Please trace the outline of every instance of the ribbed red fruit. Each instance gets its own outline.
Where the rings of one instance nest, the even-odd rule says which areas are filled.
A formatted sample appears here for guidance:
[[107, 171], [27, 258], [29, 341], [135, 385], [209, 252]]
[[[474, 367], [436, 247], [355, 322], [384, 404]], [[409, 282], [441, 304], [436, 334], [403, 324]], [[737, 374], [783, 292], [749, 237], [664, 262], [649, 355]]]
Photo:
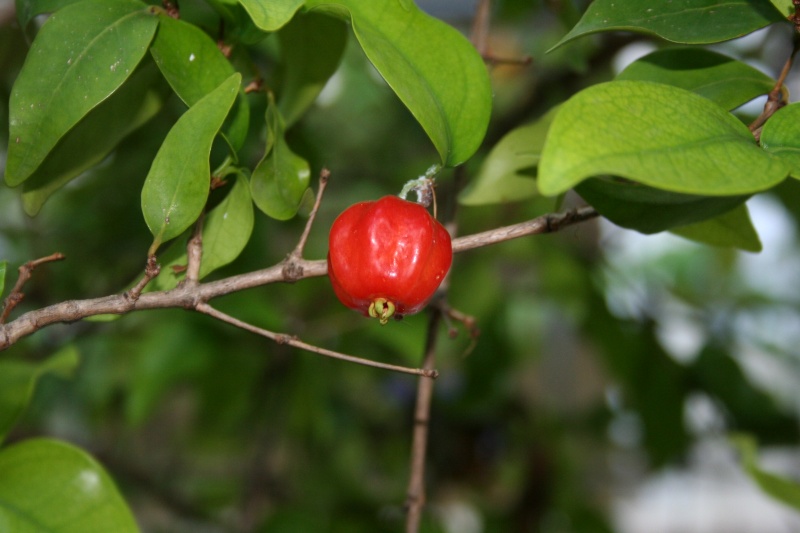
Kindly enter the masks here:
[[392, 196], [386, 196], [378, 200], [354, 204], [343, 212], [334, 222], [329, 235], [328, 272], [335, 293], [344, 305], [386, 323], [391, 316], [400, 317], [420, 311], [427, 303], [441, 283], [452, 264], [452, 249], [450, 236], [444, 227], [421, 205]]

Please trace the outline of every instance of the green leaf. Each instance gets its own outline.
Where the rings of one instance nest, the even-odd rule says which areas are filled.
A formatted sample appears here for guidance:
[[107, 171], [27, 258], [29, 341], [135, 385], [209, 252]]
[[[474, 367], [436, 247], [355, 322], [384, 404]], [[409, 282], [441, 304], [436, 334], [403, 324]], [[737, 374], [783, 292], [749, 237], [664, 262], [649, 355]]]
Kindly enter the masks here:
[[[203, 250], [199, 278], [202, 279], [215, 270], [230, 263], [238, 257], [248, 242], [254, 225], [253, 203], [250, 194], [250, 188], [247, 178], [239, 169], [232, 185], [227, 186], [229, 190], [226, 197], [210, 211], [203, 224]], [[187, 262], [186, 243], [178, 240], [158, 256], [162, 271], [146, 286], [145, 292], [171, 290], [184, 278]]]
[[253, 203], [250, 193], [250, 186], [246, 176], [240, 174], [236, 178], [225, 199], [210, 212], [205, 221], [203, 229], [203, 252], [199, 275], [201, 279], [213, 271], [234, 261], [243, 250], [250, 238], [253, 229], [254, 221]]
[[594, 0], [576, 26], [552, 48], [558, 47], [581, 36], [602, 31], [630, 31], [656, 35], [668, 41], [687, 44], [704, 44], [720, 42], [742, 36], [773, 23], [787, 20], [768, 0], [674, 0], [667, 2], [653, 2], [646, 0]]
[[[159, 28], [150, 50], [155, 61], [162, 73], [178, 96], [190, 107], [215, 89], [235, 72], [234, 68], [207, 34], [194, 25], [163, 15], [159, 17]], [[230, 121], [223, 128], [226, 137], [234, 150], [239, 150], [244, 143], [249, 125], [249, 103], [241, 92], [231, 115]]]
[[491, 112], [492, 96], [488, 73], [481, 57], [467, 39], [452, 27], [424, 13], [411, 2], [360, 0], [307, 0], [306, 4], [309, 8], [320, 7], [329, 12], [341, 15], [343, 10], [350, 15], [355, 35], [368, 58], [420, 124], [431, 139], [445, 166], [456, 166], [471, 157], [479, 146], [485, 134]]
[[340, 20], [312, 13], [297, 16], [279, 32], [279, 36], [283, 62], [284, 73], [278, 100], [278, 108], [288, 128], [304, 113], [317, 97], [329, 79], [337, 69], [343, 55], [347, 39], [347, 28]]
[[684, 226], [670, 229], [671, 232], [687, 239], [712, 246], [734, 248], [751, 252], [761, 252], [762, 246], [758, 234], [753, 225], [746, 204], [740, 205], [714, 218]]
[[757, 445], [755, 440], [751, 435], [738, 434], [731, 437], [731, 441], [741, 454], [742, 465], [747, 473], [758, 485], [764, 492], [773, 498], [790, 506], [800, 511], [800, 484], [790, 479], [765, 471], [758, 466], [757, 455]]
[[62, 137], [90, 111], [112, 94], [132, 73], [146, 51], [157, 26], [157, 19], [144, 4], [135, 0], [85, 0], [62, 9], [49, 18], [37, 36], [12, 90], [9, 107], [9, 146], [6, 165], [5, 180], [9, 186], [16, 186], [28, 178]]
[[784, 161], [759, 148], [748, 128], [732, 115], [707, 99], [679, 88], [643, 81], [618, 81], [595, 85], [577, 94], [562, 105], [550, 129], [540, 162], [538, 184], [540, 192], [545, 195], [561, 194], [588, 177], [606, 175], [619, 176], [664, 190], [697, 195], [744, 195], [767, 189], [782, 181], [788, 173], [789, 167]]
[[680, 226], [684, 226], [715, 217], [730, 210], [746, 201], [749, 195], [712, 197], [677, 193], [661, 190], [635, 183], [603, 179], [590, 179], [578, 185], [575, 190], [605, 217], [617, 225], [647, 234], [652, 234]]
[[269, 32], [276, 31], [289, 22], [297, 11], [303, 4], [305, 0], [240, 0], [241, 4], [249, 14], [256, 26], [262, 30]]
[[154, 236], [153, 250], [163, 242], [176, 237], [191, 225], [200, 215], [208, 197], [210, 180], [210, 166], [209, 159], [212, 143], [235, 99], [241, 82], [241, 75], [236, 73], [186, 111], [171, 129], [156, 156], [145, 181], [142, 192], [142, 209], [146, 223]]
[[[79, 362], [79, 355], [74, 346], [69, 345], [46, 360], [38, 363], [8, 359], [0, 359], [0, 442], [2, 442], [26, 408], [32, 398], [37, 382], [41, 376], [50, 373], [68, 377], [75, 369]], [[2, 512], [2, 506], [0, 502], [0, 515]], [[2, 476], [0, 476], [0, 483], [2, 483]]]
[[775, 80], [749, 65], [715, 52], [698, 48], [670, 48], [651, 53], [632, 63], [615, 78], [619, 80], [633, 80], [658, 82], [692, 91], [713, 101], [725, 109], [732, 110], [753, 99], [770, 91], [775, 84]]
[[152, 118], [161, 108], [167, 96], [166, 84], [160, 81], [157, 69], [151, 63], [139, 69], [113, 94], [94, 109], [63, 137], [29, 178], [23, 183], [22, 194], [23, 208], [28, 215], [35, 216], [49, 197], [60, 188], [86, 170], [101, 162], [123, 138]]
[[535, 168], [538, 164], [547, 133], [558, 109], [554, 108], [545, 115], [533, 123], [516, 128], [504, 136], [493, 148], [482, 164], [476, 177], [464, 191], [458, 200], [464, 205], [482, 205], [524, 200], [538, 195], [535, 180]]
[[292, 152], [285, 140], [283, 120], [270, 93], [270, 100], [266, 111], [267, 133], [267, 144], [265, 156], [254, 169], [250, 184], [253, 201], [259, 209], [269, 216], [278, 220], [287, 220], [296, 215], [309, 182], [310, 172], [308, 163], [303, 159]]
[[763, 126], [760, 139], [762, 148], [784, 160], [791, 168], [790, 173], [795, 178], [800, 178], [800, 132], [797, 127], [800, 116], [800, 103], [794, 103], [779, 109]]
[[20, 533], [81, 533], [92, 532], [137, 533], [139, 530], [129, 509], [113, 482], [101, 465], [84, 451], [70, 444], [50, 439], [31, 439], [0, 450], [0, 523], [5, 531]]

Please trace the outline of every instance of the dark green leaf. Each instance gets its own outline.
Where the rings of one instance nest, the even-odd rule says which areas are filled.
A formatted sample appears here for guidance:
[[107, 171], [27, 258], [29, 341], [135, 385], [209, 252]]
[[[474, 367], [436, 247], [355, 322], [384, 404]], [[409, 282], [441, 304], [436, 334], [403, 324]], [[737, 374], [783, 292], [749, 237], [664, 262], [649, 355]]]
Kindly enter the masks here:
[[256, 26], [261, 29], [269, 32], [276, 31], [289, 22], [297, 11], [303, 4], [305, 0], [240, 0], [241, 5], [246, 9]]
[[800, 484], [792, 480], [761, 469], [758, 465], [757, 454], [757, 445], [755, 439], [749, 435], [740, 434], [732, 436], [731, 440], [741, 455], [742, 463], [745, 470], [764, 492], [773, 498], [790, 506], [800, 511]]
[[347, 40], [347, 28], [341, 21], [312, 12], [295, 18], [279, 32], [279, 36], [284, 66], [284, 74], [278, 101], [278, 107], [288, 128], [307, 110], [317, 97], [340, 63]]
[[749, 195], [713, 197], [675, 193], [634, 183], [604, 179], [590, 179], [579, 184], [575, 190], [605, 217], [619, 226], [639, 231], [646, 234], [656, 233], [680, 226], [684, 226], [715, 217], [730, 210], [746, 201]]
[[496, 144], [483, 162], [477, 175], [459, 199], [460, 203], [467, 205], [481, 205], [523, 200], [536, 196], [538, 193], [534, 179], [534, 167], [538, 164], [547, 133], [556, 113], [556, 107], [544, 116], [535, 122], [515, 129], [508, 133]]
[[762, 148], [784, 160], [791, 167], [791, 175], [796, 178], [800, 178], [800, 132], [797, 127], [800, 116], [800, 103], [794, 103], [778, 110], [763, 126], [760, 139]]
[[[205, 33], [194, 25], [163, 15], [159, 17], [159, 28], [150, 50], [153, 57], [170, 85], [179, 97], [190, 107], [215, 89], [236, 71], [221, 52], [214, 41]], [[249, 124], [249, 103], [241, 92], [229, 121], [223, 129], [227, 138], [234, 150], [239, 150], [244, 143]]]
[[667, 2], [653, 2], [646, 0], [594, 0], [578, 23], [556, 46], [563, 44], [584, 35], [604, 31], [624, 30], [656, 35], [669, 41], [688, 44], [704, 44], [724, 41], [745, 35], [770, 24], [787, 20], [768, 0], [674, 0]]
[[61, 9], [47, 21], [37, 36], [12, 90], [10, 102], [10, 130], [5, 179], [8, 185], [16, 186], [28, 178], [62, 137], [89, 112], [115, 91], [132, 73], [146, 51], [157, 26], [157, 19], [144, 4], [135, 0], [86, 0]]
[[562, 193], [589, 177], [607, 175], [619, 176], [657, 188], [681, 193], [701, 195], [736, 195], [749, 194], [770, 188], [785, 179], [790, 165], [758, 147], [749, 129], [732, 115], [707, 99], [685, 90], [662, 84], [638, 81], [618, 81], [595, 85], [579, 93], [562, 105], [550, 129], [539, 166], [538, 184], [541, 194], [554, 195]]
[[714, 218], [671, 229], [672, 233], [694, 241], [713, 246], [735, 248], [751, 252], [761, 252], [762, 244], [750, 218], [746, 203], [740, 205]]
[[[4, 358], [0, 360], [0, 444], [6, 436], [30, 402], [38, 380], [41, 376], [50, 373], [67, 376], [77, 367], [79, 360], [78, 352], [71, 344], [44, 361], [35, 363]], [[0, 503], [0, 513], [2, 513], [2, 503]]]
[[16, 532], [81, 533], [94, 532], [137, 533], [139, 530], [130, 511], [113, 482], [100, 464], [82, 450], [66, 443], [49, 439], [31, 439], [0, 450], [0, 523], [5, 531]]
[[208, 197], [210, 178], [209, 156], [214, 137], [221, 126], [237, 95], [241, 81], [241, 75], [237, 73], [231, 76], [216, 89], [200, 100], [185, 113], [171, 129], [153, 162], [142, 191], [142, 209], [146, 222], [154, 237], [153, 251], [163, 242], [176, 237], [191, 225], [200, 215]]
[[284, 122], [270, 94], [270, 102], [266, 111], [267, 133], [267, 141], [266, 154], [254, 170], [251, 179], [251, 195], [257, 207], [270, 217], [280, 220], [291, 219], [297, 212], [309, 183], [310, 171], [308, 163], [291, 151], [284, 137]]
[[725, 109], [732, 110], [753, 99], [770, 91], [775, 84], [775, 80], [749, 65], [718, 53], [698, 48], [671, 48], [654, 52], [632, 63], [617, 76], [616, 80], [630, 80], [649, 81], [667, 84], [694, 92], [713, 101]]
[[338, 14], [343, 10], [350, 15], [354, 32], [366, 55], [430, 137], [445, 166], [456, 166], [473, 155], [484, 137], [491, 111], [492, 97], [488, 74], [482, 59], [468, 40], [455, 29], [421, 11], [411, 2], [405, 4], [394, 0], [378, 2], [371, 0], [307, 0], [306, 5], [310, 8], [320, 6], [327, 11]]
[[153, 117], [161, 108], [169, 90], [159, 78], [157, 69], [151, 63], [139, 69], [116, 92], [94, 109], [63, 137], [29, 178], [23, 183], [22, 196], [23, 206], [27, 214], [35, 216], [47, 199], [60, 188], [81, 173], [102, 161], [124, 137]]

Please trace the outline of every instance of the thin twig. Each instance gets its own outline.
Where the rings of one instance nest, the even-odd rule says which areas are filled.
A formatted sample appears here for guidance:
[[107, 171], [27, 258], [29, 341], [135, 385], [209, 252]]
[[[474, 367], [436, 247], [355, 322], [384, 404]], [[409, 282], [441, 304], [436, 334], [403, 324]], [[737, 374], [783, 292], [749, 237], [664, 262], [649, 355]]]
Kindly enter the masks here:
[[323, 168], [320, 172], [319, 181], [319, 186], [314, 205], [312, 209], [307, 222], [296, 247], [290, 255], [294, 258], [302, 259], [305, 246], [312, 226], [314, 222], [327, 184], [330, 176], [330, 172], [327, 168]]
[[[7, 324], [0, 324], [0, 351], [5, 350], [23, 338], [53, 324], [74, 322], [91, 316], [106, 314], [124, 314], [139, 310], [177, 308], [192, 309], [199, 301], [206, 302], [218, 297], [273, 283], [295, 282], [301, 279], [325, 276], [327, 272], [327, 262], [323, 260], [292, 259], [270, 267], [188, 287], [180, 286], [168, 291], [154, 291], [140, 294], [136, 299], [129, 294], [120, 294], [90, 299], [65, 301], [25, 313]], [[453, 252], [457, 253], [529, 235], [548, 233], [599, 216], [593, 208], [584, 207], [557, 214], [550, 214], [517, 224], [459, 238], [453, 240]], [[144, 279], [136, 287], [143, 286]], [[287, 262], [292, 267], [287, 269]]]
[[[433, 394], [434, 380], [420, 380], [418, 384], [414, 417], [410, 466], [410, 475], [405, 505], [407, 513], [406, 520], [406, 533], [417, 533], [426, 501], [425, 482], [425, 467], [430, 419], [430, 412]], [[427, 331], [425, 351], [422, 370], [435, 368], [436, 343], [438, 332], [438, 327], [442, 316], [440, 310], [434, 309], [431, 313]]]
[[157, 262], [157, 257], [151, 253], [147, 259], [144, 274], [141, 280], [132, 288], [123, 294], [124, 298], [128, 300], [135, 301], [139, 299], [146, 285], [160, 273], [160, 266]]
[[777, 80], [771, 91], [768, 94], [767, 100], [761, 113], [748, 127], [753, 134], [757, 142], [760, 142], [761, 129], [766, 122], [774, 113], [787, 104], [786, 94], [784, 90], [784, 84], [796, 56], [800, 47], [800, 40], [796, 33], [793, 40], [793, 46], [789, 57], [785, 63]]
[[206, 314], [224, 322], [272, 340], [279, 344], [286, 344], [307, 351], [321, 355], [366, 366], [431, 378], [438, 378], [438, 372], [434, 369], [427, 367], [423, 369], [406, 367], [374, 361], [353, 356], [329, 350], [306, 343], [290, 335], [275, 333], [252, 325], [222, 312], [205, 303], [200, 303], [195, 306], [196, 311]]
[[2, 314], [0, 314], [0, 324], [4, 324], [11, 312], [24, 298], [24, 294], [22, 291], [23, 286], [31, 277], [34, 270], [40, 265], [45, 263], [63, 260], [65, 257], [62, 253], [57, 252], [48, 256], [26, 262], [18, 268], [19, 275], [17, 280], [8, 297], [5, 299]]

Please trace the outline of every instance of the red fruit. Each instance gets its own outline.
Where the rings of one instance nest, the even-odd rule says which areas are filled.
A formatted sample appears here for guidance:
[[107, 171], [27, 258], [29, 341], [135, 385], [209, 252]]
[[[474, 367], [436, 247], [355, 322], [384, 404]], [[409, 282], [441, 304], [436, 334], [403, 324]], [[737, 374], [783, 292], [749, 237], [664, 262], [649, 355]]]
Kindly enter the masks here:
[[345, 210], [334, 222], [329, 235], [328, 272], [335, 293], [344, 305], [378, 319], [384, 325], [391, 316], [400, 317], [420, 311], [432, 296], [446, 275], [452, 262], [452, 249], [450, 236], [444, 227], [421, 205], [392, 196], [386, 196], [376, 201], [357, 203]]

